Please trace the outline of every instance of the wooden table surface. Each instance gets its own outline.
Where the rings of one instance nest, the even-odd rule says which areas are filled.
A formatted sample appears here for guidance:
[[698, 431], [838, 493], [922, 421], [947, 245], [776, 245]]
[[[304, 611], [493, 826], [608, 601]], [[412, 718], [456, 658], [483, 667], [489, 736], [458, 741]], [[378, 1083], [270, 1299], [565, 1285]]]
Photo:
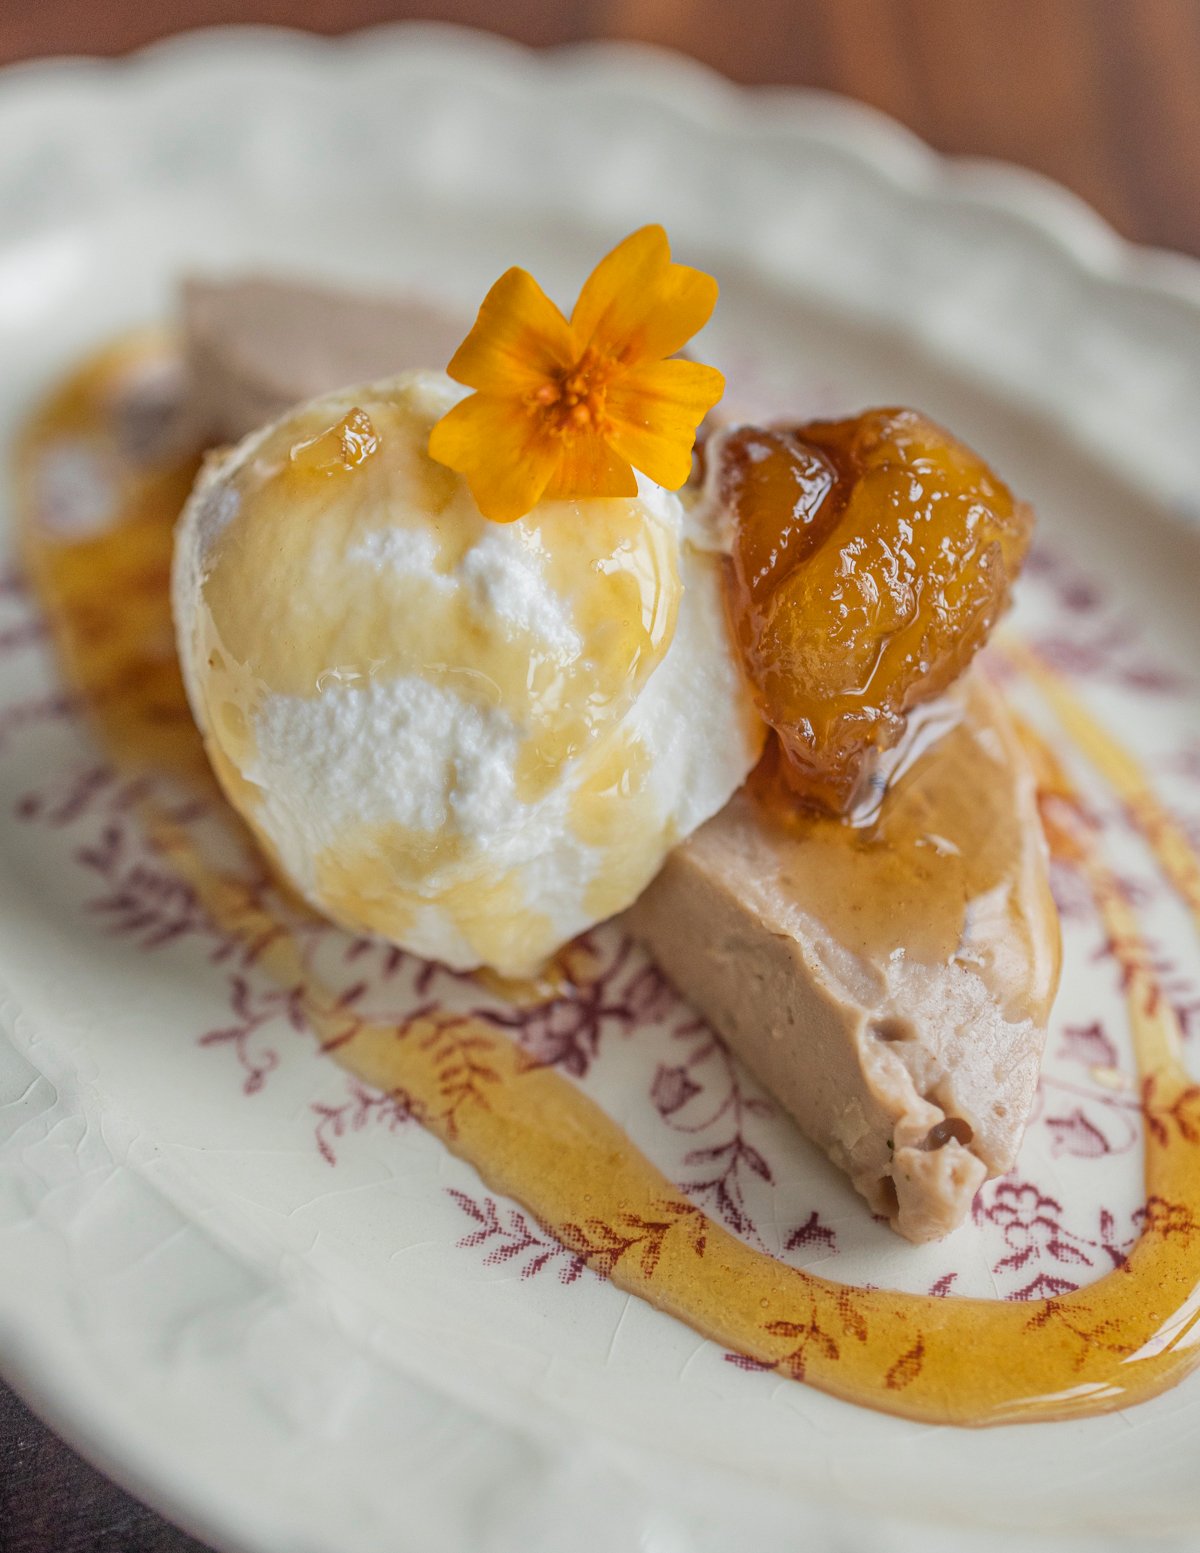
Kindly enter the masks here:
[[[1017, 161], [1061, 181], [1101, 211], [1120, 232], [1136, 240], [1200, 253], [1200, 0], [556, 0], [444, 0], [413, 7], [387, 0], [157, 0], [5, 0], [0, 10], [0, 63], [57, 53], [117, 54], [183, 28], [238, 21], [295, 25], [330, 33], [410, 15], [494, 27], [497, 11], [505, 11], [504, 33], [530, 45], [549, 46], [592, 38], [634, 38], [683, 50], [744, 83], [818, 85], [852, 95], [891, 113], [941, 150]], [[0, 1385], [0, 1553], [197, 1553], [199, 1547], [84, 1465]]]

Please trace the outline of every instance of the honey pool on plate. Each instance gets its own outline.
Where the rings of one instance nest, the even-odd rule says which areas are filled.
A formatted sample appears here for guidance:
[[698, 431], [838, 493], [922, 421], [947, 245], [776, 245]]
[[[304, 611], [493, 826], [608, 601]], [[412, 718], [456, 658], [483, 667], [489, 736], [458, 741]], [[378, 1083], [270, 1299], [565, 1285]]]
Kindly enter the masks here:
[[[396, 1097], [496, 1190], [513, 1198], [591, 1267], [758, 1366], [859, 1404], [929, 1423], [981, 1425], [1084, 1416], [1134, 1404], [1178, 1383], [1200, 1360], [1200, 1090], [1182, 1065], [1177, 1020], [1141, 953], [1137, 914], [1109, 873], [1094, 831], [1051, 749], [1034, 742], [1044, 776], [1046, 826], [1059, 857], [1086, 877], [1122, 963], [1145, 1117], [1146, 1206], [1140, 1236], [1124, 1263], [1089, 1287], [1030, 1303], [924, 1296], [844, 1285], [785, 1265], [711, 1221], [644, 1157], [602, 1110], [559, 1073], [534, 1063], [500, 1031], [472, 1017], [417, 1010], [401, 1024], [364, 1021], [310, 975], [296, 938], [294, 908], [275, 910], [203, 851], [147, 786], [141, 816], [151, 843], [189, 883], [216, 922], [256, 946], [259, 964], [301, 995], [307, 1022], [323, 1050], [362, 1081]], [[85, 708], [113, 760], [137, 772], [159, 773], [220, 803], [186, 703], [175, 657], [167, 589], [173, 524], [200, 462], [195, 446], [171, 447], [149, 415], [142, 442], [118, 410], [131, 384], [174, 365], [171, 341], [145, 334], [120, 341], [85, 362], [35, 413], [17, 450], [24, 561], [49, 623], [67, 685]], [[1012, 668], [1035, 687], [1057, 718], [1064, 742], [1086, 758], [1125, 804], [1200, 929], [1200, 864], [1182, 829], [1163, 808], [1136, 762], [1075, 699], [1067, 683], [1017, 642], [1006, 649]], [[45, 509], [46, 469], [83, 449], [117, 492], [117, 512], [81, 529], [56, 524]]]

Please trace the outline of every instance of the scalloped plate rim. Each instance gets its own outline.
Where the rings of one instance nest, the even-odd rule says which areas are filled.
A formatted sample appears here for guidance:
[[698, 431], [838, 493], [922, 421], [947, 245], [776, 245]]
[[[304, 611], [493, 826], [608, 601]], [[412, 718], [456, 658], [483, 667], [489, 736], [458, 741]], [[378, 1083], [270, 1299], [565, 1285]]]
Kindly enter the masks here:
[[[1189, 306], [1200, 323], [1200, 261], [1127, 242], [1082, 201], [1051, 180], [1001, 162], [944, 158], [883, 113], [827, 92], [779, 87], [736, 87], [711, 69], [665, 50], [642, 44], [605, 42], [570, 45], [537, 53], [516, 43], [449, 24], [401, 21], [331, 40], [284, 27], [213, 27], [178, 35], [119, 60], [85, 58], [36, 60], [0, 69], [0, 122], [43, 92], [79, 84], [115, 93], [134, 79], [148, 80], [229, 57], [283, 60], [326, 71], [334, 58], [416, 46], [444, 56], [452, 48], [456, 64], [501, 78], [518, 69], [550, 75], [576, 69], [593, 85], [620, 84], [694, 120], [708, 120], [718, 110], [738, 132], [828, 139], [903, 193], [928, 192], [986, 207], [1046, 237], [1082, 273], [1111, 286], [1170, 297]], [[74, 1407], [64, 1386], [44, 1381], [57, 1367], [46, 1351], [35, 1364], [10, 1367], [13, 1387], [51, 1417], [80, 1450], [201, 1533], [232, 1547], [271, 1545], [272, 1517], [251, 1531], [244, 1504], [233, 1518], [202, 1511], [198, 1483], [189, 1488], [162, 1470], [171, 1453], [134, 1449], [128, 1436], [112, 1451], [99, 1444], [103, 1404]], [[806, 1504], [825, 1532], [878, 1527], [875, 1518], [854, 1510]], [[930, 1528], [911, 1521], [900, 1532], [905, 1550]], [[13, 1023], [12, 1000], [5, 995], [0, 1014], [5, 1035]], [[1108, 1544], [1100, 1533], [1088, 1535], [1089, 1549]], [[706, 97], [700, 107], [692, 100], [699, 89]]]

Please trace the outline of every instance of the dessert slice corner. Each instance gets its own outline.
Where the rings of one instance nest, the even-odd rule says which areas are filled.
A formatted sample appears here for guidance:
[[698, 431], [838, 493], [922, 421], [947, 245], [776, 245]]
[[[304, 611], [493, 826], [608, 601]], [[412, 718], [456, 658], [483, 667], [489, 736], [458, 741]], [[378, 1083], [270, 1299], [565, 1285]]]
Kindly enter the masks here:
[[1033, 773], [1001, 696], [977, 668], [947, 698], [955, 723], [889, 790], [879, 822], [865, 831], [815, 814], [776, 815], [749, 787], [677, 849], [626, 919], [668, 978], [712, 1025], [804, 1131], [846, 1174], [874, 1211], [911, 1242], [935, 1240], [965, 1222], [981, 1184], [1012, 1168], [1032, 1105], [1059, 966], [1059, 939]]

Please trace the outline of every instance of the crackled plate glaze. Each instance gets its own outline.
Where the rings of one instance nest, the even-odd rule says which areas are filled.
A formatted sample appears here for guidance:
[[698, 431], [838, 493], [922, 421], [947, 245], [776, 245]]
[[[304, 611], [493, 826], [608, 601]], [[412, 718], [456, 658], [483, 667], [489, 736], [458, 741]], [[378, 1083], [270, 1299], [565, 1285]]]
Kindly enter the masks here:
[[[647, 1245], [622, 1224], [587, 1220], [565, 1243], [490, 1189], [411, 1116], [317, 1048], [294, 983], [273, 979], [253, 945], [221, 927], [145, 825], [146, 786], [109, 765], [54, 664], [37, 603], [11, 563], [0, 587], [0, 1366], [83, 1449], [187, 1524], [228, 1548], [660, 1549], [1004, 1546], [1012, 1535], [1097, 1549], [1137, 1528], [1185, 1545], [1200, 1531], [1193, 1464], [1200, 1433], [1200, 1381], [1106, 1418], [970, 1432], [933, 1428], [852, 1408], [706, 1342], [604, 1276]], [[121, 67], [49, 67], [13, 73], [0, 89], [0, 335], [7, 365], [0, 406], [10, 438], [40, 393], [91, 347], [129, 326], [167, 318], [181, 271], [259, 266], [425, 289], [468, 305], [515, 259], [565, 297], [606, 244], [645, 219], [663, 220], [679, 255], [719, 275], [723, 298], [704, 348], [728, 372], [734, 408], [808, 414], [909, 401], [950, 422], [1039, 507], [1042, 530], [1009, 635], [1037, 653], [1037, 676], [1010, 666], [1014, 698], [1053, 743], [1066, 696], [1134, 752], [1185, 846], [1200, 844], [1200, 535], [1200, 283], [1190, 265], [1132, 255], [1062, 194], [1004, 170], [946, 168], [879, 119], [824, 99], [748, 97], [661, 55], [606, 49], [540, 60], [465, 34], [403, 28], [337, 46], [260, 33], [190, 39]], [[405, 1024], [418, 1009], [475, 1016], [592, 1098], [710, 1220], [785, 1263], [852, 1283], [1035, 1303], [1085, 1286], [1122, 1264], [1144, 1220], [1144, 1128], [1180, 1124], [1145, 1105], [1132, 1062], [1124, 990], [1131, 976], [1152, 976], [1197, 1072], [1200, 1022], [1199, 910], [1102, 773], [1081, 766], [1078, 780], [1140, 934], [1139, 959], [1105, 928], [1075, 871], [1055, 871], [1067, 958], [1035, 1117], [1017, 1170], [981, 1194], [972, 1224], [939, 1246], [909, 1248], [877, 1223], [614, 926], [592, 936], [578, 993], [519, 1008], [472, 982], [312, 922], [299, 935], [301, 962], [355, 1019]], [[111, 470], [65, 448], [42, 475], [34, 521], [66, 544], [111, 522]], [[223, 816], [162, 790], [175, 826], [210, 849]], [[447, 1059], [469, 1107], [488, 1089], [468, 1050]], [[234, 847], [248, 893], [266, 887]]]

